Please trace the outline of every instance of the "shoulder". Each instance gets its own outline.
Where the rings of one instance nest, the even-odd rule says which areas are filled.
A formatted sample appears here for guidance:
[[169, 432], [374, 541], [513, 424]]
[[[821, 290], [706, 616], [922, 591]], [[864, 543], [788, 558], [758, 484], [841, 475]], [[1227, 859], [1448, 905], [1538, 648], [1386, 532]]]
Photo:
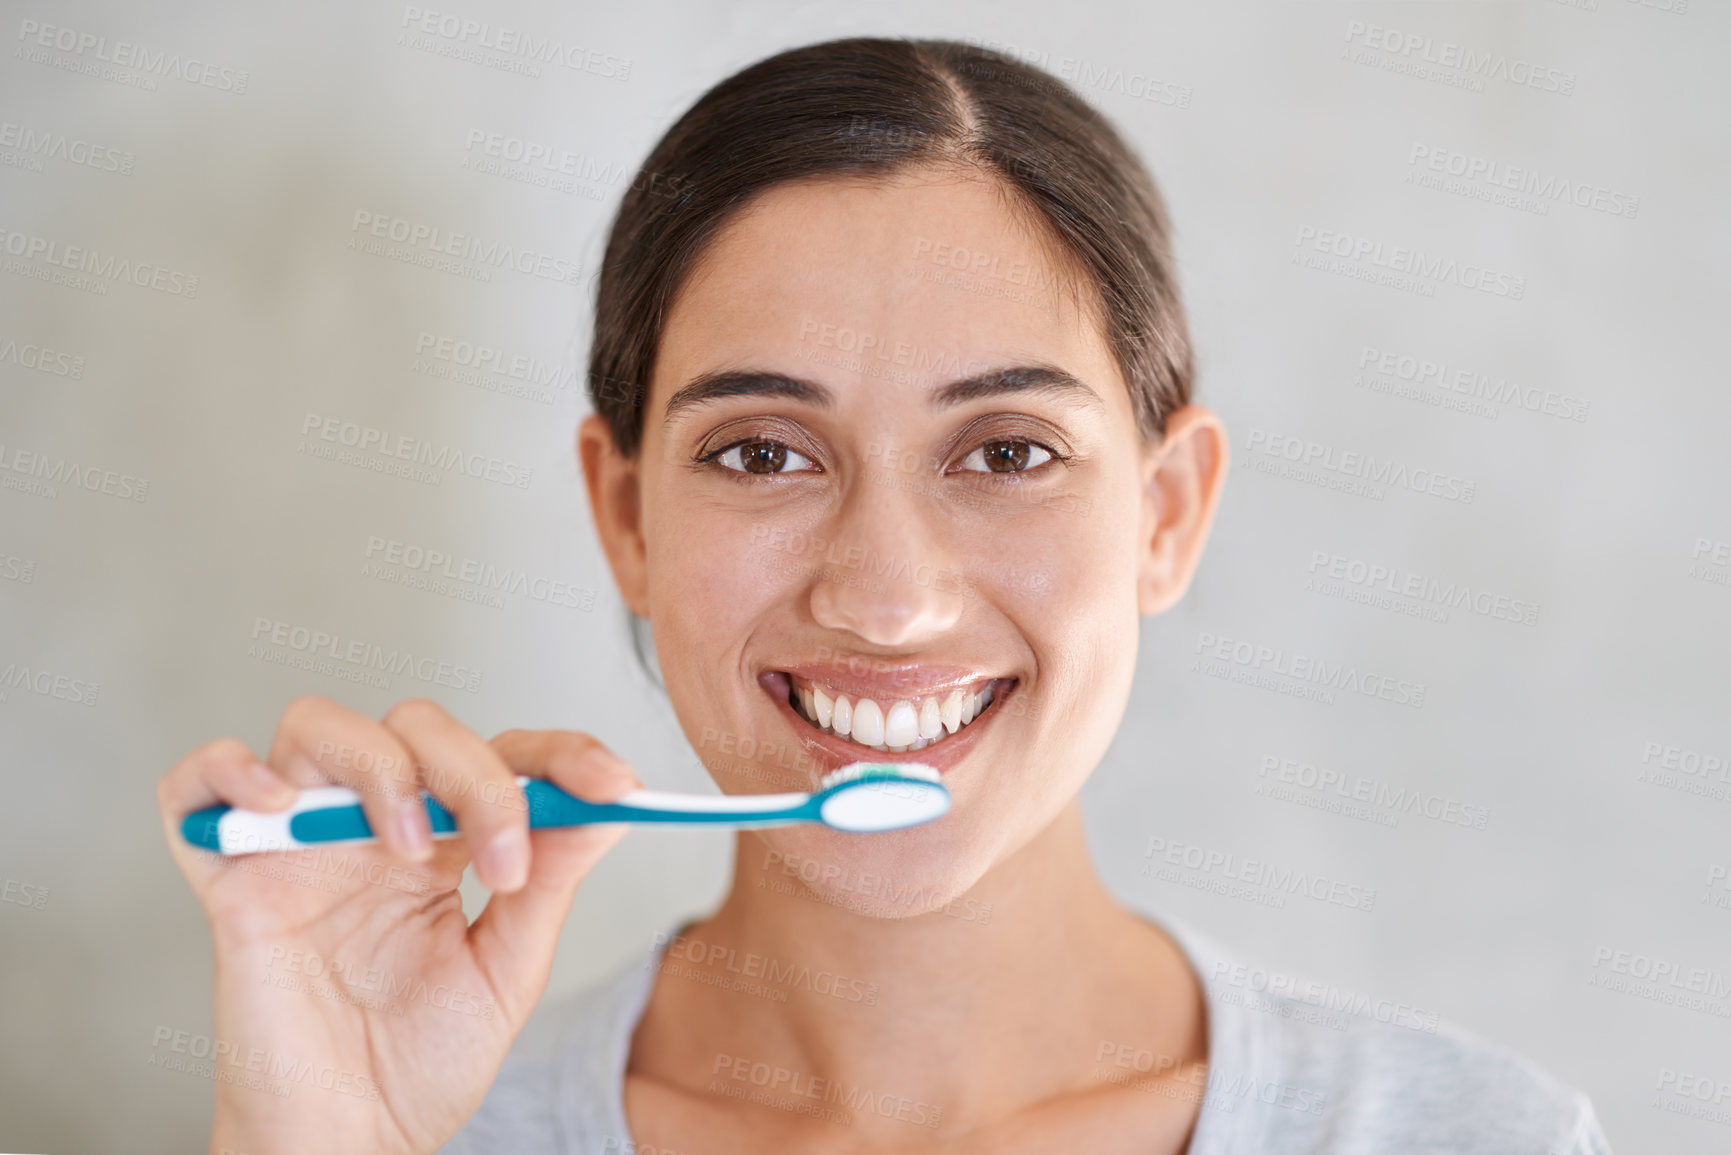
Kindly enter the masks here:
[[1320, 1103], [1319, 1131], [1342, 1139], [1341, 1150], [1377, 1150], [1529, 1153], [1533, 1155], [1610, 1155], [1588, 1099], [1516, 1051], [1448, 1024], [1435, 1024], [1433, 1031], [1374, 1022], [1349, 1025], [1346, 1031], [1302, 1025], [1283, 1018], [1269, 1030], [1269, 1051], [1282, 1077], [1311, 1082], [1314, 1099]]
[[1205, 984], [1209, 1012], [1210, 1074], [1195, 1154], [1244, 1149], [1282, 1155], [1287, 1152], [1466, 1152], [1517, 1155], [1611, 1155], [1588, 1098], [1516, 1051], [1441, 1020], [1432, 1010], [1240, 963], [1191, 930], [1171, 927]]
[[550, 1155], [577, 1152], [629, 1150], [622, 1109], [622, 1079], [632, 1033], [653, 977], [653, 952], [650, 959], [632, 958], [600, 982], [577, 992], [542, 1000], [517, 1037], [478, 1110], [442, 1150], [440, 1155], [477, 1155], [508, 1150], [516, 1155]]

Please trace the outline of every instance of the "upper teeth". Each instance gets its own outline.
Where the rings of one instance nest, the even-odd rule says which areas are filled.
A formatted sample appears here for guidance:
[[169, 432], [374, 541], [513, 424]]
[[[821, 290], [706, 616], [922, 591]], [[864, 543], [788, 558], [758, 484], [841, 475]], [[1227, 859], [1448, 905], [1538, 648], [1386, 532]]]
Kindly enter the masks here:
[[832, 694], [814, 685], [795, 686], [794, 699], [804, 717], [818, 728], [870, 748], [898, 753], [922, 748], [952, 734], [973, 721], [993, 699], [992, 683], [973, 693], [957, 688], [941, 699], [935, 696], [890, 701], [887, 708], [871, 698]]

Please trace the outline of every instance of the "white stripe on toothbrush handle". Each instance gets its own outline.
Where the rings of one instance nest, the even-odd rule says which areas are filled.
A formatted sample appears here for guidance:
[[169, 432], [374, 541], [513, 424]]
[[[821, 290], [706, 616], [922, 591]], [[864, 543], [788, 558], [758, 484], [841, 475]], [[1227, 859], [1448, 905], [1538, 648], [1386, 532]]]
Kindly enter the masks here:
[[789, 809], [804, 805], [812, 796], [808, 793], [791, 793], [744, 795], [702, 795], [641, 789], [631, 791], [614, 800], [614, 804], [670, 813], [708, 813], [727, 814]]
[[283, 811], [272, 813], [233, 809], [222, 815], [218, 822], [218, 838], [222, 853], [229, 855], [302, 848], [332, 843], [305, 843], [289, 834], [291, 819], [303, 812], [358, 804], [361, 796], [347, 787], [331, 786], [303, 789], [294, 803]]

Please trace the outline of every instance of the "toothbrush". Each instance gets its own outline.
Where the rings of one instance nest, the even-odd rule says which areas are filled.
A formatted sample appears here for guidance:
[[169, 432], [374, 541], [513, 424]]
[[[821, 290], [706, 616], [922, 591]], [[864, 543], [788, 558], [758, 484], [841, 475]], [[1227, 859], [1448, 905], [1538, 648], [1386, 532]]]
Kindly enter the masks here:
[[[951, 797], [935, 769], [920, 763], [859, 763], [844, 766], [823, 777], [816, 792], [745, 795], [702, 795], [636, 789], [609, 803], [592, 803], [575, 797], [548, 781], [521, 776], [516, 779], [527, 799], [530, 829], [569, 827], [598, 823], [700, 824], [752, 828], [814, 822], [854, 833], [884, 832], [926, 823], [948, 812]], [[268, 813], [216, 805], [187, 814], [182, 823], [182, 836], [193, 845], [225, 856], [376, 841], [356, 792], [343, 786], [302, 789], [296, 802], [282, 812]], [[422, 792], [434, 838], [454, 837], [459, 833], [453, 816], [439, 801]]]

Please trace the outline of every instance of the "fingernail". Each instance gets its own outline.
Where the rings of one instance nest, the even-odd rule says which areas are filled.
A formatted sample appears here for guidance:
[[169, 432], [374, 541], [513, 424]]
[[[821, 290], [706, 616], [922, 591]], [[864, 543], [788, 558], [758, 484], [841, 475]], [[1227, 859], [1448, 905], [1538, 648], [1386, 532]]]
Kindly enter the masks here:
[[425, 804], [420, 798], [413, 798], [397, 803], [394, 823], [399, 844], [403, 851], [416, 861], [430, 855], [432, 849], [430, 829], [425, 816]]
[[513, 891], [519, 888], [526, 879], [528, 870], [529, 845], [525, 831], [514, 826], [503, 830], [496, 835], [484, 852], [483, 870], [484, 880], [495, 890]]

